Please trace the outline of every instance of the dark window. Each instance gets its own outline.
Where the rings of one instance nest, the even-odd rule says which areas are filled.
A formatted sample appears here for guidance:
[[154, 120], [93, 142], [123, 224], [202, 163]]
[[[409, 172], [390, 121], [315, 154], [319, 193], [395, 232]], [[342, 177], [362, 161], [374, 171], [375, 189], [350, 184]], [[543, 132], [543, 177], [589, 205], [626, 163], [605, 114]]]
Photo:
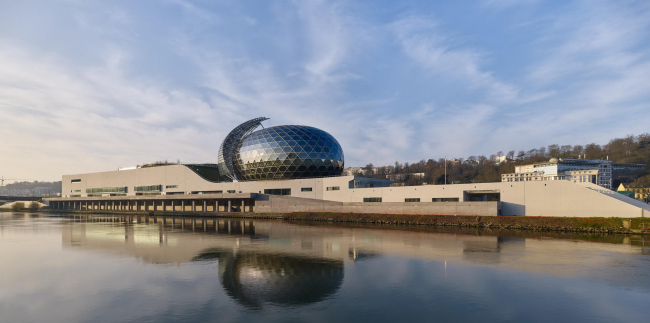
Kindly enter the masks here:
[[227, 193], [236, 193], [236, 191], [234, 190], [227, 190]]
[[301, 191], [304, 192], [311, 192], [312, 190], [312, 188], [310, 187], [306, 187], [308, 188], [301, 188]]
[[405, 198], [405, 202], [420, 202], [420, 198]]
[[340, 190], [340, 186], [335, 186], [331, 187], [327, 187], [327, 189], [325, 190], [330, 191]]
[[166, 189], [174, 188], [178, 188], [178, 185], [168, 185], [167, 184]]
[[366, 198], [363, 198], [363, 202], [382, 202], [382, 198], [380, 197], [370, 197]]
[[459, 198], [432, 198], [432, 202], [458, 202], [459, 200]]
[[81, 179], [73, 179], [72, 178], [71, 183], [77, 183], [81, 182]]
[[157, 192], [162, 191], [162, 185], [148, 185], [146, 186], [135, 186], [134, 189], [135, 192], [150, 192], [152, 191]]
[[282, 189], [266, 189], [264, 190], [264, 194], [273, 195], [291, 195], [291, 189], [289, 188], [286, 188]]
[[224, 192], [220, 190], [218, 191], [193, 191], [189, 194], [220, 194]]

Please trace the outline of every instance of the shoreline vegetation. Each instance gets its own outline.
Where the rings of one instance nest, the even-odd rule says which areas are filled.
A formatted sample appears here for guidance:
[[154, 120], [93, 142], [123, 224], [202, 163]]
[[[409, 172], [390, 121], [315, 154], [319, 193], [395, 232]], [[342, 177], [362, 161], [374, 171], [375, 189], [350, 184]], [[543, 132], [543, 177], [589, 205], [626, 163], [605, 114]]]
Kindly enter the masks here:
[[[426, 226], [435, 227], [492, 229], [501, 230], [521, 230], [541, 232], [609, 233], [614, 234], [650, 234], [650, 218], [589, 218], [567, 217], [513, 216], [442, 215], [408, 214], [341, 213], [329, 212], [299, 212], [284, 214], [257, 214], [182, 212], [126, 211], [113, 211], [99, 210], [91, 211], [67, 210], [63, 211], [49, 210], [38, 210], [38, 212], [57, 214], [86, 214], [156, 216], [205, 217], [229, 218], [266, 219], [277, 219], [289, 222], [378, 224], [418, 227]], [[12, 212], [8, 208], [5, 212]]]
[[325, 212], [298, 212], [284, 215], [283, 220], [294, 222], [308, 221], [323, 222], [333, 222], [421, 226], [497, 229], [514, 230], [573, 232], [631, 234], [647, 233], [650, 228], [650, 219], [642, 218], [625, 219], [621, 218], [582, 218], [560, 217], [514, 216], [439, 215], [403, 214], [340, 213]]

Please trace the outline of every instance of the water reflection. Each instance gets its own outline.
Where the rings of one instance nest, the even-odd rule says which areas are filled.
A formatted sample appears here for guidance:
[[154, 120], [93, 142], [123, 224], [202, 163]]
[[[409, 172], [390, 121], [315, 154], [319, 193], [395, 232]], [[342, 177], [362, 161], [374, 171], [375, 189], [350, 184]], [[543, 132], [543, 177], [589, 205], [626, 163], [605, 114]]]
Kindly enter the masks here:
[[211, 249], [203, 252], [194, 259], [196, 261], [219, 260], [219, 278], [228, 295], [243, 305], [255, 308], [261, 307], [265, 303], [271, 303], [279, 305], [295, 306], [304, 305], [317, 302], [335, 293], [342, 284], [344, 276], [344, 267], [342, 261], [308, 258], [270, 253], [248, 252], [235, 252], [231, 250]]
[[225, 321], [342, 321], [413, 321], [433, 317], [445, 321], [567, 321], [587, 318], [603, 322], [615, 320], [641, 321], [647, 317], [647, 303], [650, 299], [648, 241], [641, 236], [593, 235], [480, 230], [449, 228], [327, 224], [295, 224], [278, 221], [198, 218], [87, 216], [53, 218], [14, 213], [0, 215], [0, 315], [4, 321], [206, 321], [218, 319]]
[[[498, 267], [568, 277], [596, 274], [588, 269], [610, 264], [612, 254], [650, 254], [644, 236], [597, 235], [467, 230], [431, 228], [407, 229], [400, 227], [352, 226], [302, 225], [276, 221], [262, 221], [235, 219], [147, 217], [76, 216], [62, 227], [63, 247], [107, 251], [135, 257], [149, 263], [162, 264], [212, 260], [219, 261], [221, 282], [231, 295], [246, 305], [258, 306], [268, 299], [277, 300], [277, 304], [296, 304], [300, 302], [277, 296], [288, 292], [287, 286], [292, 284], [294, 296], [302, 286], [311, 286], [304, 280], [292, 282], [293, 276], [304, 278], [327, 272], [328, 285], [339, 286], [343, 278], [343, 261], [355, 261], [376, 255], [393, 255], [401, 257], [450, 262], [470, 263], [476, 265]], [[332, 287], [325, 288], [315, 282], [313, 287], [327, 296], [337, 289]], [[622, 283], [630, 283], [625, 276], [610, 278]], [[254, 275], [263, 275], [264, 279], [253, 280]], [[650, 283], [646, 281], [639, 284], [650, 288]], [[304, 299], [317, 300], [321, 297], [305, 297]], [[267, 285], [253, 287], [253, 282]], [[629, 248], [637, 244], [641, 248]]]

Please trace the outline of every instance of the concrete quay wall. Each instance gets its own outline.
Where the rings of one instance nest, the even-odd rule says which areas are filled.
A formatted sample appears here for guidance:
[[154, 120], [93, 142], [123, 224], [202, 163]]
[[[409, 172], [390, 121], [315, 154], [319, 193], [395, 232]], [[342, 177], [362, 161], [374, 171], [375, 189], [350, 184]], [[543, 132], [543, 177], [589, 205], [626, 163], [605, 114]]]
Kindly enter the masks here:
[[256, 212], [265, 213], [320, 212], [373, 213], [400, 214], [428, 214], [487, 215], [494, 216], [499, 215], [500, 207], [501, 202], [420, 202], [416, 203], [400, 202], [343, 202], [298, 198], [287, 196], [268, 196], [260, 195], [256, 201]]

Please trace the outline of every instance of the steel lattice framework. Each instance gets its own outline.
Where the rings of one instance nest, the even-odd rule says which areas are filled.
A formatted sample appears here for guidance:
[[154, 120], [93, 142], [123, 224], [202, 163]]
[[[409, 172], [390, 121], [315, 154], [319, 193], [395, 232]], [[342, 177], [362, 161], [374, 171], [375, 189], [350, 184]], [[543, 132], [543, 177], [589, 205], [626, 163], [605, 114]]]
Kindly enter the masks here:
[[234, 170], [233, 163], [234, 150], [235, 150], [242, 139], [254, 131], [257, 127], [261, 125], [261, 122], [270, 119], [265, 117], [261, 117], [252, 119], [241, 124], [232, 130], [226, 137], [219, 148], [218, 157], [218, 166], [220, 174], [224, 180], [232, 181], [236, 181], [238, 180]]
[[344, 157], [342, 148], [335, 138], [325, 131], [312, 127], [296, 125], [282, 125], [258, 130], [244, 137], [234, 150], [233, 161], [234, 171], [238, 180], [243, 181], [272, 180], [340, 176], [344, 168]]

